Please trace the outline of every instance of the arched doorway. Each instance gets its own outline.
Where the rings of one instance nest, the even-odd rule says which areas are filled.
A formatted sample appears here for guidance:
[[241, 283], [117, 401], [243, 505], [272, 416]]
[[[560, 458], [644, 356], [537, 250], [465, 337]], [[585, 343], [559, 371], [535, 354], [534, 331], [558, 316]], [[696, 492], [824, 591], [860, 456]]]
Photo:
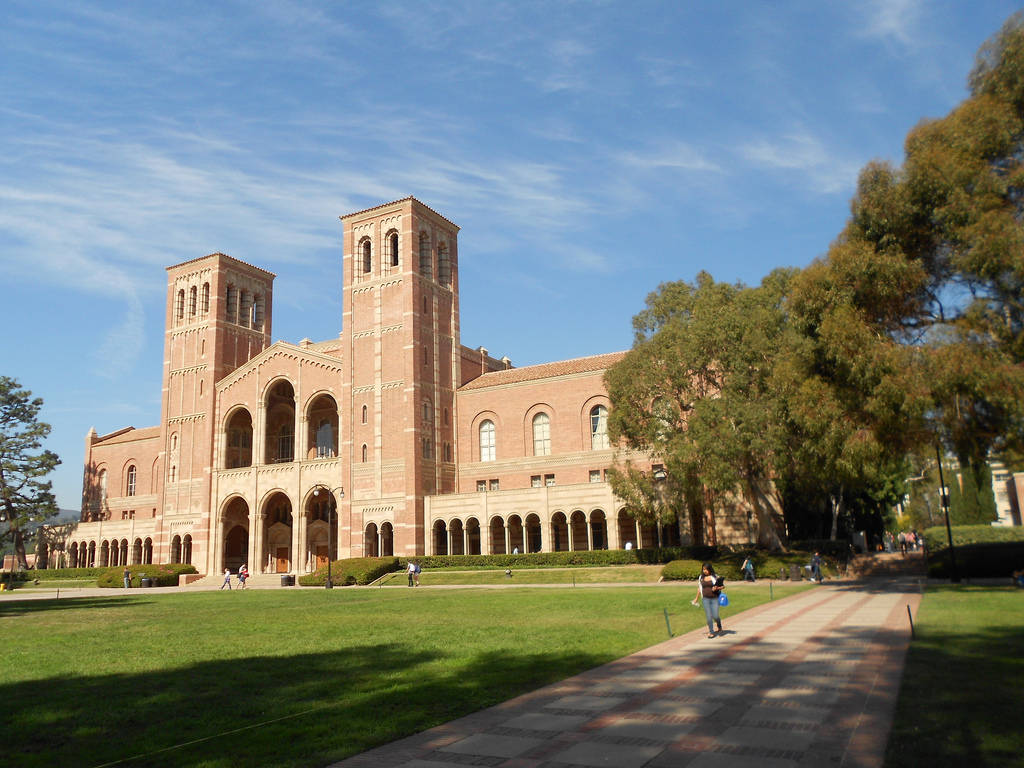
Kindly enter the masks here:
[[170, 552], [170, 563], [180, 563], [181, 561], [182, 546], [181, 537], [176, 535], [172, 538]]
[[288, 573], [293, 569], [292, 558], [292, 543], [293, 521], [291, 503], [285, 493], [275, 492], [264, 502], [263, 527], [263, 539], [265, 543], [262, 554], [263, 572], [276, 573]]
[[182, 557], [181, 562], [185, 564], [192, 564], [192, 535], [186, 534], [183, 539], [182, 544]]
[[530, 513], [525, 520], [526, 550], [528, 552], [534, 553], [542, 551], [542, 529], [539, 516], [534, 513]]
[[390, 522], [383, 522], [380, 527], [381, 557], [390, 557], [394, 555], [394, 538], [393, 527]]
[[608, 537], [606, 517], [604, 511], [599, 509], [591, 511], [590, 518], [591, 544], [593, 550], [600, 550], [608, 548]]
[[249, 531], [249, 507], [245, 500], [240, 497], [234, 497], [228, 504], [222, 517], [223, 543], [223, 559], [222, 566], [235, 572], [246, 562], [248, 555]]
[[580, 510], [575, 510], [570, 517], [570, 525], [571, 547], [572, 551], [579, 551], [589, 549], [587, 530], [587, 522], [585, 514]]
[[332, 534], [336, 537], [337, 529], [337, 513], [333, 506], [335, 502], [332, 494], [325, 493], [322, 488], [315, 489], [307, 496], [305, 509], [306, 545], [303, 562], [306, 573], [326, 566], [330, 555], [337, 556], [337, 546], [331, 546]]
[[438, 520], [434, 523], [432, 531], [433, 549], [433, 554], [438, 555], [448, 555], [447, 538], [447, 528], [444, 520]]
[[461, 555], [465, 554], [464, 547], [464, 529], [462, 521], [458, 519], [453, 519], [450, 524], [451, 555]]
[[552, 516], [551, 525], [551, 539], [552, 551], [569, 551], [569, 546], [568, 524], [564, 512], [557, 512]]
[[139, 564], [143, 563], [143, 546], [141, 538], [137, 538], [133, 543], [132, 550], [131, 562], [135, 564]]
[[152, 539], [147, 537], [144, 542], [143, 547], [143, 564], [153, 564], [153, 544]]
[[364, 546], [363, 548], [364, 556], [371, 557], [379, 557], [378, 544], [378, 534], [379, 530], [376, 523], [371, 522], [366, 525], [364, 536]]
[[510, 552], [515, 554], [524, 553], [525, 551], [524, 529], [520, 515], [512, 514], [508, 520], [508, 539]]
[[622, 548], [626, 548], [635, 549], [640, 547], [637, 538], [637, 528], [635, 519], [628, 513], [626, 509], [622, 509], [618, 512], [617, 519], [618, 538]]
[[490, 554], [507, 554], [506, 547], [505, 528], [504, 521], [499, 517], [495, 517], [491, 519], [489, 526], [490, 540]]
[[473, 555], [477, 555], [481, 554], [481, 541], [479, 521], [475, 517], [467, 518], [465, 525], [467, 546], [467, 554]]

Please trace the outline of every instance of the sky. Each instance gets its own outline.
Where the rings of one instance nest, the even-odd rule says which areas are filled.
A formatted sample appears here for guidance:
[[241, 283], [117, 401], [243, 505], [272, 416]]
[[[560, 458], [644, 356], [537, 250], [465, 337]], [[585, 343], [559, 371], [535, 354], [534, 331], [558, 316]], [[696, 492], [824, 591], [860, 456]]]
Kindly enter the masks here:
[[79, 509], [85, 436], [159, 423], [166, 266], [220, 251], [276, 273], [272, 340], [331, 339], [341, 331], [341, 215], [411, 195], [458, 224], [462, 342], [522, 366], [627, 349], [632, 345], [632, 318], [659, 284], [710, 272], [716, 280], [756, 284], [776, 266], [803, 266], [822, 255], [845, 224], [859, 169], [875, 158], [901, 164], [905, 134], [921, 119], [942, 117], [967, 96], [966, 79], [978, 49], [1018, 7], [996, 0], [701, 2], [409, 1], [383, 2], [80, 2], [4, 0], [0, 14], [0, 371], [45, 400], [40, 418], [54, 428], [47, 444], [64, 462], [52, 476], [60, 507]]

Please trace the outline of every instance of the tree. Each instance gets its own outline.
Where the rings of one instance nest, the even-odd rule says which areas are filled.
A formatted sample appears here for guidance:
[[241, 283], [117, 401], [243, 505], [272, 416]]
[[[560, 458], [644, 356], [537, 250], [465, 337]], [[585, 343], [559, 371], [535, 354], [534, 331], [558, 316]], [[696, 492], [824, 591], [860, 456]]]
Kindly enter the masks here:
[[756, 515], [759, 544], [776, 549], [781, 545], [782, 511], [772, 463], [779, 440], [778, 402], [771, 388], [772, 365], [786, 325], [781, 303], [791, 272], [779, 271], [768, 276], [758, 288], [715, 282], [707, 272], [699, 273], [695, 284], [677, 282], [665, 284], [647, 298], [647, 308], [634, 319], [635, 347], [604, 376], [613, 407], [608, 421], [611, 437], [664, 463], [664, 478], [651, 478], [627, 463], [610, 474], [612, 486], [641, 519], [668, 521], [687, 511], [694, 541], [701, 541], [705, 522], [710, 524], [710, 541], [714, 540], [712, 508], [741, 499]]
[[0, 531], [0, 540], [13, 540], [17, 564], [23, 568], [27, 567], [25, 540], [27, 532], [35, 525], [59, 514], [50, 481], [42, 479], [61, 462], [56, 454], [48, 450], [42, 450], [42, 443], [52, 429], [48, 424], [38, 421], [38, 414], [43, 402], [41, 398], [32, 399], [29, 391], [21, 389], [17, 381], [8, 377], [0, 377], [0, 516], [0, 522], [5, 524]]

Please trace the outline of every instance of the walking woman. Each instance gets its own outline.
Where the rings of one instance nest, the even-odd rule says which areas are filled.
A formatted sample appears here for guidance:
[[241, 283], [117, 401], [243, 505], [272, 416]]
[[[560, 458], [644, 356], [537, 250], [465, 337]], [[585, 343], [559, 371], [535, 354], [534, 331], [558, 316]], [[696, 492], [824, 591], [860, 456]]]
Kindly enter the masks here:
[[702, 600], [708, 627], [708, 638], [716, 637], [714, 625], [717, 625], [717, 631], [722, 633], [722, 625], [720, 617], [719, 597], [725, 580], [717, 576], [711, 563], [706, 561], [702, 567], [702, 572], [698, 580], [698, 586], [697, 595], [691, 603], [696, 606]]

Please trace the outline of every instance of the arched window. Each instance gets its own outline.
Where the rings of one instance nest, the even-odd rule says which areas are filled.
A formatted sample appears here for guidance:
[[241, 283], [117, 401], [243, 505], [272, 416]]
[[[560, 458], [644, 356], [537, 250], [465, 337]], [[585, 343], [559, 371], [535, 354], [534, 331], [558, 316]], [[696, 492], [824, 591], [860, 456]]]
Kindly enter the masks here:
[[392, 232], [389, 238], [390, 258], [391, 266], [395, 267], [399, 266], [399, 238], [397, 232]]
[[533, 433], [534, 455], [539, 457], [551, 454], [550, 428], [550, 419], [547, 413], [538, 413], [532, 420]]
[[361, 412], [361, 424], [367, 424], [368, 418], [368, 409], [366, 405], [363, 405]]
[[371, 243], [369, 239], [364, 239], [361, 244], [362, 266], [362, 273], [370, 273], [372, 270], [372, 264]]
[[177, 296], [176, 313], [176, 319], [180, 321], [184, 318], [185, 295], [184, 289], [179, 289]]
[[421, 275], [429, 280], [433, 276], [429, 237], [426, 232], [421, 232], [419, 239], [419, 267]]
[[261, 295], [255, 295], [253, 305], [253, 317], [252, 328], [255, 330], [262, 330], [263, 328], [265, 309], [265, 298]]
[[294, 456], [294, 430], [292, 422], [286, 422], [280, 426], [277, 435], [277, 462], [289, 462], [293, 460]]
[[105, 469], [100, 471], [98, 480], [99, 492], [99, 500], [101, 504], [105, 502], [107, 498], [107, 473]]
[[194, 317], [196, 315], [198, 307], [198, 302], [197, 298], [198, 290], [196, 286], [192, 286], [190, 289], [189, 306], [189, 314]]
[[227, 322], [236, 323], [238, 314], [238, 290], [232, 285], [228, 285], [226, 291], [226, 308], [225, 315]]
[[361, 448], [361, 461], [366, 464], [367, 461], [368, 449], [366, 444], [363, 444]]
[[134, 496], [136, 492], [137, 470], [135, 465], [130, 465], [127, 470], [126, 491], [126, 496]]
[[609, 443], [607, 429], [607, 408], [602, 405], [597, 405], [592, 408], [590, 412], [592, 450], [608, 449]]
[[422, 454], [424, 459], [429, 459], [433, 458], [432, 453], [432, 442], [430, 438], [424, 437], [422, 440]]
[[172, 433], [171, 438], [171, 447], [170, 445], [172, 451], [177, 450], [178, 444], [178, 438], [177, 433]]
[[438, 280], [443, 285], [451, 285], [451, 268], [449, 255], [447, 245], [442, 243], [438, 245]]
[[430, 424], [433, 420], [433, 410], [432, 405], [429, 400], [424, 400], [422, 404], [422, 419], [425, 424]]
[[480, 461], [494, 461], [496, 453], [495, 450], [495, 427], [493, 422], [489, 420], [485, 420], [480, 424], [479, 431], [480, 455]]
[[329, 420], [324, 419], [320, 421], [316, 434], [316, 454], [318, 458], [326, 458], [333, 456], [333, 446], [334, 442], [333, 433], [333, 426]]
[[210, 302], [210, 286], [208, 282], [203, 284], [201, 311], [204, 315], [209, 312]]
[[250, 327], [252, 316], [252, 294], [243, 290], [240, 294], [239, 304], [238, 323], [244, 327]]
[[169, 471], [169, 483], [176, 483], [176, 466], [172, 465]]
[[447, 462], [452, 462], [452, 457], [451, 444], [446, 442], [444, 445], [444, 460]]

